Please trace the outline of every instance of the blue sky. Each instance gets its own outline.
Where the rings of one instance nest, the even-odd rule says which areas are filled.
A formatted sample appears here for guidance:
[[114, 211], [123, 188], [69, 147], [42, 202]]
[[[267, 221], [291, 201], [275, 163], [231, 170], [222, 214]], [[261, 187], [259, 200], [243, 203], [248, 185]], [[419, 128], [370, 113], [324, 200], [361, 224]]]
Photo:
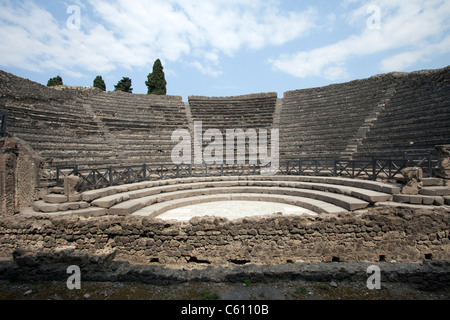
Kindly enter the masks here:
[[182, 96], [185, 102], [189, 95], [228, 96], [264, 92], [278, 92], [280, 98], [285, 91], [338, 83], [394, 71], [409, 71], [440, 68], [450, 65], [450, 0], [345, 0], [341, 1], [231, 0], [77, 0], [54, 1], [31, 0], [27, 1], [0, 0], [0, 69], [46, 85], [49, 78], [60, 75], [67, 85], [91, 86], [96, 75], [102, 75], [110, 92], [122, 77], [131, 77], [135, 93], [147, 93], [145, 82], [155, 60], [159, 58], [164, 65], [169, 94]]

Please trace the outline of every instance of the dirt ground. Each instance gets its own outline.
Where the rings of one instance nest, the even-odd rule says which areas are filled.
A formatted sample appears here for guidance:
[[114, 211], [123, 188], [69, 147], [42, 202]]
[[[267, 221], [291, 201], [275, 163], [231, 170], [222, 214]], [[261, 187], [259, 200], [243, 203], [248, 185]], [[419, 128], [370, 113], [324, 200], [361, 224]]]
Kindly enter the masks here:
[[22, 282], [0, 281], [0, 300], [188, 300], [192, 301], [211, 300], [231, 300], [235, 301], [250, 300], [450, 300], [450, 290], [426, 291], [416, 289], [410, 285], [399, 283], [390, 283], [382, 284], [381, 290], [369, 290], [365, 283], [358, 283], [345, 281], [339, 282], [327, 282], [293, 281], [266, 283], [252, 283], [246, 280], [242, 283], [231, 283], [193, 282], [160, 286], [140, 283], [104, 282], [83, 282], [80, 289], [69, 290], [65, 282]]

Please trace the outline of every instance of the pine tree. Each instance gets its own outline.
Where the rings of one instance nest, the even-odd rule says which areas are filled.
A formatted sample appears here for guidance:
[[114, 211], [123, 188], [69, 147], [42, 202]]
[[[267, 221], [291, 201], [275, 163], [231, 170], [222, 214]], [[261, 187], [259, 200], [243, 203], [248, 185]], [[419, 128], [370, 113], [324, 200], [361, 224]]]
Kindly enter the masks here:
[[157, 59], [154, 64], [153, 67], [153, 71], [152, 73], [148, 75], [148, 81], [146, 81], [146, 84], [148, 88], [148, 94], [162, 95], [166, 95], [167, 90], [166, 87], [167, 83], [165, 79], [164, 69], [160, 60], [161, 59]]
[[93, 87], [98, 88], [103, 91], [106, 91], [106, 85], [104, 81], [101, 76], [97, 76], [94, 80], [93, 85]]
[[55, 86], [63, 85], [63, 81], [61, 77], [58, 75], [57, 77], [49, 79], [47, 85], [48, 87]]
[[125, 92], [132, 93], [133, 89], [132, 87], [131, 89], [132, 84], [132, 80], [131, 79], [127, 77], [123, 77], [118, 83], [119, 84], [115, 85], [115, 91], [121, 91]]

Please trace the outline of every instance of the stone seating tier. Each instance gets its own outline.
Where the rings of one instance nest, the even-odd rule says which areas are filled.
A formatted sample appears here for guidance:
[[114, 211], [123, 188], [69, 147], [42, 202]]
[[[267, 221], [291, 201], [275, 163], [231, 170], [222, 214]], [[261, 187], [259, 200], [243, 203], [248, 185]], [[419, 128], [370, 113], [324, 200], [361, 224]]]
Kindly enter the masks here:
[[202, 121], [204, 131], [210, 128], [216, 128], [221, 130], [238, 128], [242, 129], [253, 128], [263, 128], [270, 129], [273, 124], [273, 118], [277, 101], [277, 93], [267, 93], [265, 94], [255, 94], [236, 97], [205, 97], [193, 96], [189, 97], [189, 104], [192, 115], [193, 121]]
[[[401, 74], [395, 73], [318, 88], [288, 91], [277, 110], [277, 93], [271, 93], [232, 97], [205, 97], [191, 96], [187, 107], [179, 96], [154, 96], [113, 92], [102, 92], [96, 89], [49, 88], [1, 71], [0, 103], [8, 109], [8, 130], [29, 143], [31, 147], [47, 158], [53, 158], [52, 167], [57, 163], [69, 164], [69, 157], [74, 156], [74, 164], [82, 164], [85, 156], [85, 165], [128, 164], [125, 159], [129, 156], [132, 161], [141, 163], [170, 161], [170, 153], [173, 146], [170, 142], [170, 135], [176, 129], [190, 127], [195, 120], [202, 120], [204, 132], [210, 128], [226, 129], [235, 128], [266, 128], [280, 127], [280, 161], [302, 158], [340, 158], [343, 154], [359, 158], [379, 156], [388, 157], [400, 155], [404, 152], [421, 152], [434, 151], [434, 144], [447, 144], [450, 140], [449, 120], [450, 90], [449, 82], [450, 66], [444, 69]], [[361, 130], [366, 125], [367, 132]]]
[[378, 120], [374, 124], [363, 141], [355, 157], [364, 157], [381, 155], [391, 156], [409, 152], [423, 153], [430, 152], [434, 154], [435, 150], [434, 145], [447, 144], [450, 140], [450, 87], [449, 83], [450, 67], [432, 72], [430, 76], [426, 77], [417, 73], [408, 74], [401, 78], [394, 95], [386, 105], [384, 112], [378, 116]]
[[281, 118], [280, 135], [281, 139], [280, 146], [280, 154], [283, 160], [291, 160], [299, 157], [314, 158], [340, 158], [347, 147], [351, 139], [355, 137], [359, 129], [385, 96], [392, 79], [387, 78], [374, 78], [362, 80], [358, 80], [343, 84], [339, 84], [318, 88], [291, 91], [285, 93]]
[[190, 201], [199, 202], [199, 197], [203, 197], [200, 202], [217, 201], [218, 198], [229, 197], [229, 199], [249, 199], [263, 201], [272, 201], [294, 204], [305, 207], [318, 213], [338, 213], [363, 209], [380, 201], [390, 201], [394, 195], [400, 193], [400, 187], [396, 185], [380, 182], [333, 177], [281, 176], [253, 176], [231, 177], [199, 177], [143, 182], [83, 192], [79, 197], [79, 201], [68, 203], [64, 195], [49, 195], [34, 205], [35, 214], [41, 213], [60, 214], [95, 214], [130, 215], [145, 207], [155, 205], [150, 211], [154, 209], [159, 213], [180, 205], [187, 205]]

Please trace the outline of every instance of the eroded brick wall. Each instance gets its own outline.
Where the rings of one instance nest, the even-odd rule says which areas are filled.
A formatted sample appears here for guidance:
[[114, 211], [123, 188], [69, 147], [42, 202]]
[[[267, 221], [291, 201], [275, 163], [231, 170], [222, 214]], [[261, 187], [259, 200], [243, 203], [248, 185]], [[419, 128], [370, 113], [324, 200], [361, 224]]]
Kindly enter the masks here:
[[296, 217], [272, 216], [260, 219], [245, 219], [233, 221], [217, 218], [195, 219], [188, 223], [163, 222], [159, 220], [139, 217], [65, 218], [42, 218], [8, 217], [0, 221], [0, 257], [9, 259], [16, 248], [23, 248], [32, 252], [50, 252], [56, 248], [66, 246], [73, 246], [76, 252], [94, 254], [99, 251], [107, 249], [116, 251], [116, 260], [124, 260], [134, 263], [147, 264], [153, 262], [165, 264], [207, 263], [213, 265], [232, 263], [249, 263], [276, 264], [300, 261], [310, 262], [353, 261], [374, 261], [421, 262], [424, 258], [438, 260], [450, 260], [449, 227], [448, 211], [443, 210], [427, 211], [393, 208], [379, 208], [360, 215]]
[[2, 142], [2, 147], [0, 151], [0, 193], [1, 197], [0, 208], [0, 217], [13, 215], [19, 212], [23, 209], [31, 205], [36, 199], [36, 193], [39, 186], [39, 173], [41, 160], [35, 152], [27, 146], [25, 142], [15, 138], [5, 138]]

